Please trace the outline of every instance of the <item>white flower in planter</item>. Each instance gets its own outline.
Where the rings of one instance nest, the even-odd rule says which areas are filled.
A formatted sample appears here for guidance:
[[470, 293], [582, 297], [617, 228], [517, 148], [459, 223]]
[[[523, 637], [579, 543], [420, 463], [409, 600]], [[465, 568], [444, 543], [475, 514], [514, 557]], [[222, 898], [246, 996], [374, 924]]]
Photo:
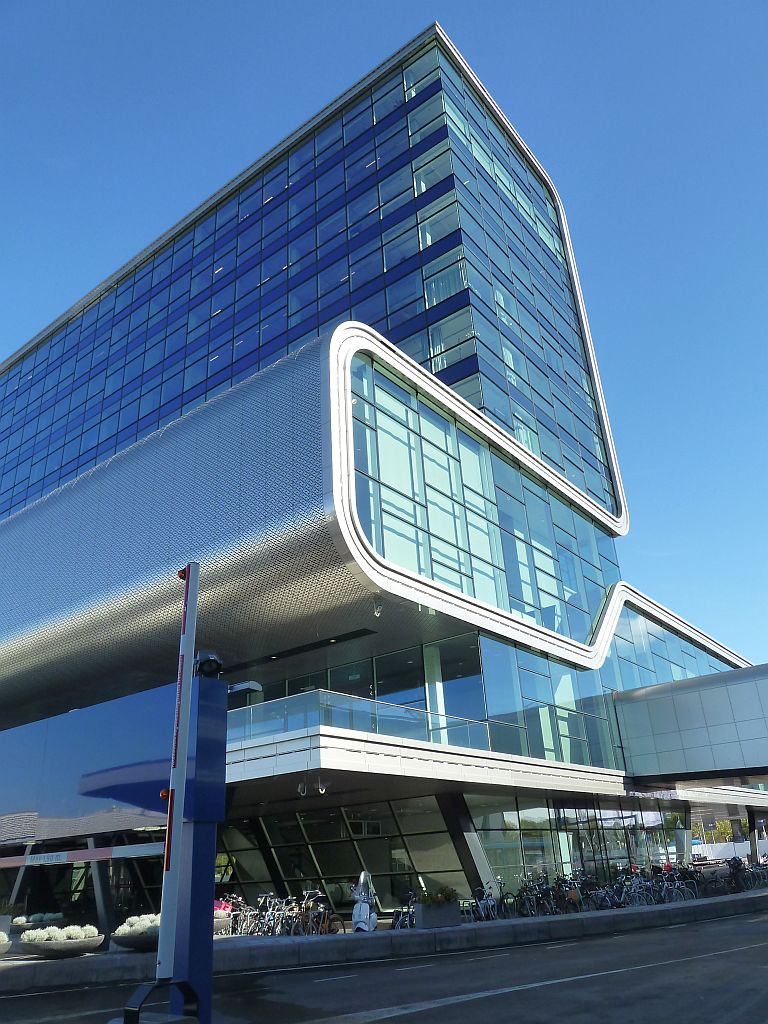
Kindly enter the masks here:
[[148, 914], [137, 916], [129, 917], [124, 924], [118, 927], [114, 934], [117, 937], [133, 935], [150, 935], [159, 930], [160, 920], [160, 914]]
[[90, 924], [82, 927], [73, 925], [63, 929], [55, 926], [49, 926], [45, 928], [28, 930], [23, 936], [23, 942], [56, 942], [75, 941], [95, 937], [99, 934], [97, 929]]
[[7, 943], [9, 939], [7, 934], [1, 931], [0, 932], [0, 945]]
[[28, 923], [27, 916], [21, 915], [13, 918], [12, 923], [14, 925], [23, 925]]

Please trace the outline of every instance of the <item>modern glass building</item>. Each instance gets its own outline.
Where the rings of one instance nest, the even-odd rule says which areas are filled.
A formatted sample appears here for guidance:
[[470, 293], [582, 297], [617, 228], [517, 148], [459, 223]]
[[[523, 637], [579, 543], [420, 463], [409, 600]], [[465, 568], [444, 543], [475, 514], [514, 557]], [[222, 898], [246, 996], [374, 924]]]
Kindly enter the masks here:
[[[605, 877], [619, 866], [690, 855], [692, 809], [707, 805], [754, 834], [768, 800], [761, 791], [727, 784], [764, 766], [722, 776], [658, 757], [656, 773], [633, 775], [615, 705], [634, 691], [746, 667], [738, 655], [621, 580], [614, 540], [628, 532], [626, 502], [562, 204], [551, 181], [438, 25], [429, 28], [76, 304], [0, 367], [0, 558], [6, 582], [0, 626], [0, 753], [18, 782], [0, 796], [0, 897], [45, 910], [101, 892], [123, 912], [157, 905], [164, 816], [156, 798], [166, 773], [179, 608], [172, 572], [193, 557], [202, 563], [201, 637], [224, 656], [230, 695], [228, 810], [217, 869], [221, 887], [246, 895], [321, 886], [340, 910], [361, 867], [371, 870], [383, 909], [398, 905], [407, 890], [449, 881], [462, 893], [500, 873], [513, 888], [524, 873], [584, 868]], [[717, 712], [698, 723], [697, 749], [716, 743]]]

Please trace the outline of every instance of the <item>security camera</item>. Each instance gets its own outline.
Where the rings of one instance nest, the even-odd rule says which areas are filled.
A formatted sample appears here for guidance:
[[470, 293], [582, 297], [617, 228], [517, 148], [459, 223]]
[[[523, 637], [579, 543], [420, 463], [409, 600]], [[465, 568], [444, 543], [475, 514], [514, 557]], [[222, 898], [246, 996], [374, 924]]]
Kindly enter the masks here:
[[198, 652], [197, 663], [197, 671], [199, 675], [209, 678], [213, 678], [217, 677], [221, 674], [223, 667], [223, 663], [220, 658], [215, 652], [207, 651]]

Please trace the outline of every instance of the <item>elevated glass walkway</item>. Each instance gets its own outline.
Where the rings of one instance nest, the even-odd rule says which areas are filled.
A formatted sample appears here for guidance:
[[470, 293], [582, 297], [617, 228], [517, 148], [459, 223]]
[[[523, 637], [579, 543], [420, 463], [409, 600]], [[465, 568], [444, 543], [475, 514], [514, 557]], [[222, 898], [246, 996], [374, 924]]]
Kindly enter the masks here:
[[613, 694], [629, 774], [639, 778], [666, 780], [715, 779], [755, 782], [768, 780], [768, 665], [759, 665], [711, 675], [641, 688]]

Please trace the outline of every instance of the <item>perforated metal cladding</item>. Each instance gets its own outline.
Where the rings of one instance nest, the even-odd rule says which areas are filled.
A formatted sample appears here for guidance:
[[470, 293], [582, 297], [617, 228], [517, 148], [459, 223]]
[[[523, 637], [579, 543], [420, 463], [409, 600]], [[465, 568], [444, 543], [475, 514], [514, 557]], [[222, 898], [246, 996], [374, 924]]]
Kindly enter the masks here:
[[192, 559], [202, 562], [199, 645], [214, 647], [229, 662], [255, 657], [372, 624], [371, 591], [349, 570], [328, 528], [334, 512], [324, 507], [323, 466], [330, 457], [323, 388], [327, 391], [327, 344], [320, 340], [277, 363], [81, 477], [0, 525], [0, 565], [4, 587], [0, 603], [0, 726], [28, 716], [31, 702], [49, 713], [175, 678], [182, 586], [175, 571]]

